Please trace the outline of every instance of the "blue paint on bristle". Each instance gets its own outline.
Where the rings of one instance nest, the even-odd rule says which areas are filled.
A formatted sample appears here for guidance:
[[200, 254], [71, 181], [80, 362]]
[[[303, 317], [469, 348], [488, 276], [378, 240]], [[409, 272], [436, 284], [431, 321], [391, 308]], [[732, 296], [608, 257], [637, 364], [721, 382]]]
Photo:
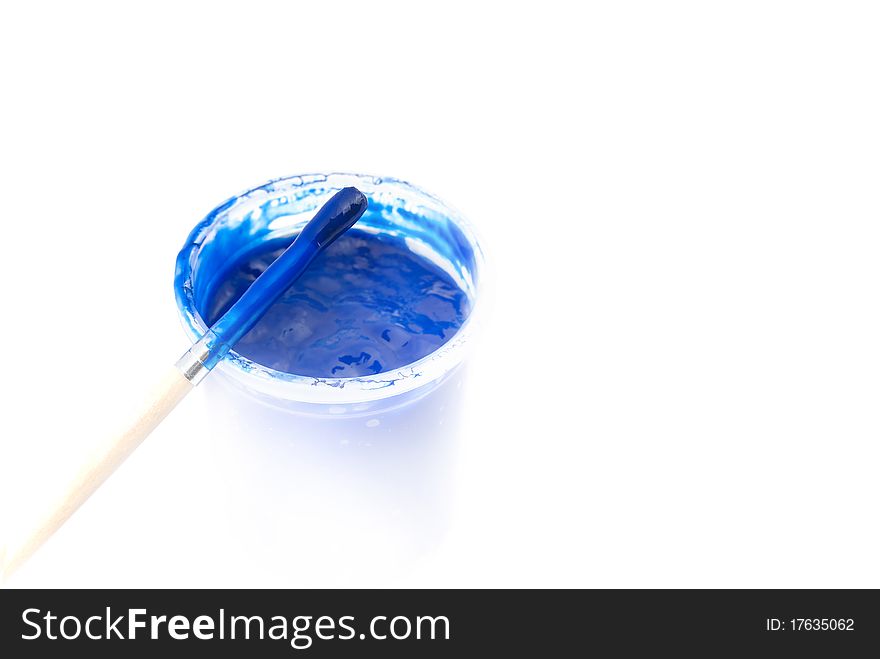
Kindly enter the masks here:
[[202, 361], [207, 368], [213, 368], [253, 327], [294, 282], [307, 270], [314, 259], [357, 221], [369, 205], [366, 198], [357, 188], [349, 187], [342, 189], [321, 207], [292, 243], [274, 255], [257, 278], [239, 292], [239, 296], [213, 322], [207, 335], [211, 354]]

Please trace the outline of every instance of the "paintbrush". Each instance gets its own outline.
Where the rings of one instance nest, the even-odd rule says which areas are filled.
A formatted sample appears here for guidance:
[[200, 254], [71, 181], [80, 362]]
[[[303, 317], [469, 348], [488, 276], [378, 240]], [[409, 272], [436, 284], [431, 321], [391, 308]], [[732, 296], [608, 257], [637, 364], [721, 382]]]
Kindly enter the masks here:
[[338, 192], [318, 210], [289, 247], [256, 279], [244, 293], [176, 363], [144, 403], [133, 422], [112, 438], [86, 462], [59, 500], [36, 527], [17, 548], [0, 555], [0, 580], [4, 579], [25, 562], [98, 488], [211, 370], [259, 320], [296, 279], [302, 274], [317, 255], [346, 231], [361, 217], [368, 205], [366, 197], [354, 187], [347, 187]]

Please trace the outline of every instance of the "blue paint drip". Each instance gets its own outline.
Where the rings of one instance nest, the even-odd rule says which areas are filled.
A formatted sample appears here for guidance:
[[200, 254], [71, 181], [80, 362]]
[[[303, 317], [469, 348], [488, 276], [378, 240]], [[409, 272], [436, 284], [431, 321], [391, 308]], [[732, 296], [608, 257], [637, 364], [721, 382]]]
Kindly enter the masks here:
[[[469, 311], [469, 299], [449, 275], [427, 259], [412, 252], [403, 239], [392, 235], [362, 231], [357, 225], [316, 257], [310, 266], [236, 345], [236, 352], [269, 368], [299, 375], [338, 378], [369, 376], [403, 366], [426, 356], [447, 342], [461, 326]], [[203, 293], [203, 315], [209, 325], [222, 316], [273, 261], [290, 245], [290, 237], [260, 243], [212, 278], [211, 288]]]

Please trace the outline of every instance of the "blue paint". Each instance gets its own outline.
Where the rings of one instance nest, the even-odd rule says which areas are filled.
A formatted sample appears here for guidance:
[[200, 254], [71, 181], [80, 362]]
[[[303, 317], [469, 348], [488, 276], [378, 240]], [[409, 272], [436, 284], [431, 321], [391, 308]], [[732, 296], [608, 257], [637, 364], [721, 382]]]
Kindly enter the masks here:
[[[305, 376], [343, 378], [367, 376], [395, 369], [423, 358], [447, 342], [459, 328], [470, 310], [467, 297], [450, 276], [427, 259], [412, 252], [401, 237], [362, 231], [355, 226], [317, 257], [236, 346], [237, 353], [272, 369]], [[290, 238], [261, 243], [252, 251], [243, 255], [216, 279], [206, 295], [205, 319], [212, 325], [290, 245]]]

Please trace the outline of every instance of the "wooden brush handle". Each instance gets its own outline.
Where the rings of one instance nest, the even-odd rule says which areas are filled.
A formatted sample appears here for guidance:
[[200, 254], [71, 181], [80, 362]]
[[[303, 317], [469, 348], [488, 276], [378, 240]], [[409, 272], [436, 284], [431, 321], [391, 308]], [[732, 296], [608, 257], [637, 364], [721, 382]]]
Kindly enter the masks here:
[[98, 488], [125, 460], [194, 387], [176, 367], [172, 367], [152, 393], [145, 401], [143, 406], [130, 424], [93, 453], [63, 494], [34, 529], [17, 548], [7, 548], [4, 556], [0, 557], [0, 578], [4, 579], [25, 562]]

